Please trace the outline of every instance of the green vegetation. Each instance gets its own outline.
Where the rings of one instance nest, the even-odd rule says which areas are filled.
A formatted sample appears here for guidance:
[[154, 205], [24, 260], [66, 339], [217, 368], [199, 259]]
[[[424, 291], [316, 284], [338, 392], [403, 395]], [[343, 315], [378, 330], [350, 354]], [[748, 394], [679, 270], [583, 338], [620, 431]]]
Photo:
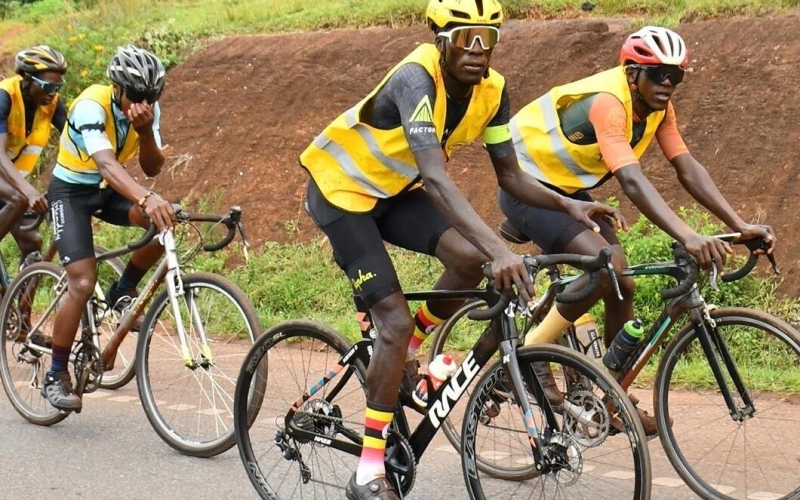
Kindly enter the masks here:
[[[40, 0], [36, 1], [4, 0], [0, 2], [0, 32], [12, 34], [0, 38], [0, 55], [34, 43], [47, 43], [63, 51], [72, 67], [65, 92], [68, 97], [73, 97], [88, 84], [103, 80], [106, 64], [118, 44], [133, 43], [152, 49], [171, 66], [202, 45], [202, 41], [212, 37], [230, 34], [283, 32], [383, 25], [400, 26], [424, 22], [425, 0], [276, 0]], [[646, 21], [674, 25], [681, 20], [721, 16], [770, 14], [780, 10], [800, 6], [800, 0], [678, 0], [670, 2], [655, 2], [648, 0], [607, 0], [590, 2], [598, 5], [590, 11], [582, 11], [580, 0], [503, 0], [507, 17], [543, 19], [570, 17], [598, 17], [629, 16], [635, 25]], [[4, 65], [11, 63], [4, 61], [0, 63], [0, 75]]]

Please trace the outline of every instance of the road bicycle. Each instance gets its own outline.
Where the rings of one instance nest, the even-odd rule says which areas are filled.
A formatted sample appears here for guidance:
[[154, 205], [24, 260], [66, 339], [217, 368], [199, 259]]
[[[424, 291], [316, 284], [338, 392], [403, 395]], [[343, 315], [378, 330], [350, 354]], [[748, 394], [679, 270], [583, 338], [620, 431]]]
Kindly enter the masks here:
[[[779, 498], [800, 499], [800, 466], [796, 450], [800, 448], [800, 408], [795, 394], [800, 384], [800, 335], [791, 325], [766, 312], [740, 307], [717, 307], [706, 303], [700, 291], [707, 282], [716, 287], [716, 270], [708, 277], [700, 276], [696, 263], [681, 246], [673, 244], [673, 261], [632, 266], [622, 272], [622, 276], [641, 277], [663, 275], [676, 279], [679, 284], [662, 292], [665, 307], [616, 377], [626, 391], [653, 356], [659, 358], [653, 389], [655, 415], [661, 443], [671, 464], [690, 488], [702, 498], [711, 499]], [[463, 318], [482, 304], [470, 302], [453, 315], [434, 335], [429, 359], [449, 350], [456, 338], [475, 335]], [[523, 334], [543, 318], [555, 298], [577, 276], [563, 276], [555, 266], [549, 269], [550, 285], [519, 329]], [[719, 277], [726, 283], [741, 279], [752, 271], [758, 259], [757, 250], [766, 250], [761, 241], [743, 241], [751, 254], [742, 268]], [[571, 326], [560, 340], [562, 344], [593, 357], [594, 346], [582, 343]], [[453, 446], [460, 450], [459, 422], [447, 421], [442, 428]], [[509, 474], [486, 454], [478, 462], [497, 477], [510, 478]], [[524, 238], [504, 223], [500, 232], [513, 243], [525, 243]], [[687, 317], [688, 321], [662, 350], [671, 329]], [[568, 395], [573, 389], [566, 377], [561, 391]], [[525, 455], [524, 443], [519, 439], [516, 454]], [[779, 272], [773, 256], [768, 255], [774, 271]], [[731, 243], [738, 234], [721, 236]], [[692, 387], [699, 379], [701, 388]]]
[[[474, 387], [466, 407], [461, 445], [462, 472], [470, 499], [503, 498], [649, 498], [651, 485], [650, 458], [643, 431], [632, 404], [609, 375], [577, 352], [555, 345], [519, 348], [515, 318], [521, 306], [496, 289], [491, 279], [484, 290], [406, 292], [409, 301], [481, 299], [490, 307], [469, 312], [472, 319], [491, 321], [455, 372], [431, 395], [427, 411], [421, 415], [399, 403], [387, 435], [385, 462], [387, 474], [402, 498], [408, 495], [415, 483], [418, 462], [468, 386]], [[316, 322], [301, 320], [284, 322], [267, 330], [248, 352], [238, 377], [234, 402], [234, 422], [241, 459], [256, 491], [263, 499], [344, 498], [344, 486], [356, 467], [361, 452], [366, 394], [365, 379], [376, 334], [370, 318], [364, 318], [363, 339], [353, 344], [335, 330]], [[555, 408], [543, 395], [542, 387], [531, 367], [535, 362], [549, 362], [572, 374], [585, 389], [568, 403]], [[592, 279], [581, 293], [562, 296], [559, 300], [582, 300], [597, 283], [597, 273], [605, 269], [611, 253], [607, 248], [599, 256], [553, 255], [524, 258], [532, 276], [549, 264], [564, 263], [586, 271]], [[527, 454], [522, 460], [506, 453], [502, 467], [513, 469], [517, 481], [500, 481], [483, 473], [475, 462], [487, 446], [495, 446], [497, 461], [518, 433], [525, 436]], [[264, 387], [264, 405], [255, 409], [248, 403], [254, 386]], [[599, 453], [597, 445], [609, 441]]]
[[[219, 275], [199, 272], [182, 274], [174, 233], [171, 229], [157, 236], [166, 252], [136, 299], [124, 312], [107, 342], [102, 342], [98, 329], [112, 306], [96, 295], [89, 300], [81, 319], [80, 330], [70, 357], [75, 392], [80, 396], [101, 387], [105, 372], [104, 353], [110, 359], [140, 315], [145, 314], [136, 339], [135, 369], [140, 400], [151, 425], [166, 443], [184, 454], [205, 457], [221, 453], [234, 445], [232, 401], [235, 377], [244, 354], [262, 330], [256, 311], [247, 297], [234, 283]], [[49, 367], [50, 349], [29, 341], [30, 334], [13, 338], [5, 334], [0, 351], [0, 371], [5, 389], [13, 406], [24, 418], [38, 425], [53, 425], [69, 415], [52, 407], [40, 394], [43, 377]], [[54, 264], [41, 262], [24, 269], [12, 283], [0, 309], [0, 323], [8, 333], [10, 327], [29, 332], [49, 332], [67, 285], [66, 271]], [[234, 206], [227, 215], [192, 214], [176, 206], [176, 219], [179, 225], [193, 228], [201, 234], [195, 223], [212, 223], [227, 228], [227, 234], [217, 243], [203, 244], [201, 236], [193, 250], [217, 251], [230, 244], [238, 230], [245, 242], [240, 209]], [[146, 245], [157, 235], [153, 225], [138, 241], [96, 256], [100, 263]], [[165, 289], [156, 294], [162, 282]]]

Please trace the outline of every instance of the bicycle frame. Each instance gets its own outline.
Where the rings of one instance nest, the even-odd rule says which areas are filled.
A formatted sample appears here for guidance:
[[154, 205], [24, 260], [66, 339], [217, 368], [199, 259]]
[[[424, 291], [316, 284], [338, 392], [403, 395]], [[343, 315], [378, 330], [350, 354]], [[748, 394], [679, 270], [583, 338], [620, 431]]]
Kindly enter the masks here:
[[[446, 380], [435, 393], [429, 394], [430, 405], [421, 422], [412, 430], [405, 415], [403, 405], [399, 402], [393, 421], [401, 435], [407, 437], [417, 463], [439, 428], [472, 382], [498, 349], [517, 394], [524, 394], [525, 383], [532, 391], [534, 396], [541, 404], [551, 430], [559, 428], [552, 409], [537, 378], [530, 373], [523, 374], [514, 355], [518, 342], [517, 328], [514, 320], [516, 304], [512, 301], [501, 315], [491, 320], [490, 324], [469, 351], [453, 376]], [[355, 343], [339, 360], [336, 367], [331, 369], [305, 392], [293, 405], [285, 420], [286, 429], [291, 428], [296, 439], [308, 439], [357, 456], [361, 453], [362, 442], [360, 438], [348, 432], [350, 441], [338, 440], [299, 428], [294, 421], [294, 414], [302, 405], [324, 386], [331, 383], [345, 369], [345, 374], [326, 396], [329, 401], [334, 398], [353, 374], [347, 367], [355, 360], [361, 361], [365, 367], [369, 365], [372, 353], [374, 326], [368, 312], [360, 311], [363, 339]], [[496, 304], [500, 295], [493, 289], [483, 290], [406, 292], [405, 297], [410, 302], [434, 300], [457, 300], [480, 299], [491, 305]], [[537, 470], [543, 470], [544, 464], [541, 437], [533, 420], [533, 412], [527, 397], [519, 397], [524, 425], [527, 430]]]

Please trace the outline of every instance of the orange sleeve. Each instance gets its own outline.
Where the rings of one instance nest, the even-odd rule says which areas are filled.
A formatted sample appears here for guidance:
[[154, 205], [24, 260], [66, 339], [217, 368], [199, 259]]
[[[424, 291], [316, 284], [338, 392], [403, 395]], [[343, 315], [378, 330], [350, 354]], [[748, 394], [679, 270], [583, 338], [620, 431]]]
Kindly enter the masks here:
[[667, 108], [665, 117], [657, 129], [655, 135], [661, 149], [665, 157], [670, 161], [674, 158], [682, 154], [688, 153], [688, 149], [677, 127], [676, 115], [671, 101]]
[[601, 93], [596, 98], [589, 111], [589, 120], [594, 128], [603, 160], [612, 173], [623, 166], [638, 163], [637, 159], [627, 137], [627, 117], [625, 108], [619, 100], [611, 94]]

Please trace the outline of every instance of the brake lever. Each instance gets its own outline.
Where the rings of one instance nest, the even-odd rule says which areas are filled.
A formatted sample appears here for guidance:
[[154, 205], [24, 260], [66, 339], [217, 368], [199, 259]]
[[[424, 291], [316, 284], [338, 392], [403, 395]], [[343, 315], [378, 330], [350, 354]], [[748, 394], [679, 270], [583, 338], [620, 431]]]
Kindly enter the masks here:
[[622, 301], [623, 297], [620, 289], [616, 273], [612, 264], [609, 260], [604, 266], [608, 274], [613, 285], [614, 290], [618, 298], [618, 300]]
[[236, 227], [239, 232], [243, 242], [243, 254], [245, 262], [249, 262], [249, 254], [248, 250], [250, 245], [243, 228], [243, 224], [239, 220], [235, 220]]
[[766, 255], [772, 267], [774, 274], [779, 275], [781, 274], [781, 270], [779, 266], [777, 264], [774, 255], [770, 253], [766, 254]]
[[712, 261], [712, 266], [709, 279], [710, 285], [713, 290], [717, 291], [719, 290], [717, 280], [718, 282], [718, 269], [716, 263]]

